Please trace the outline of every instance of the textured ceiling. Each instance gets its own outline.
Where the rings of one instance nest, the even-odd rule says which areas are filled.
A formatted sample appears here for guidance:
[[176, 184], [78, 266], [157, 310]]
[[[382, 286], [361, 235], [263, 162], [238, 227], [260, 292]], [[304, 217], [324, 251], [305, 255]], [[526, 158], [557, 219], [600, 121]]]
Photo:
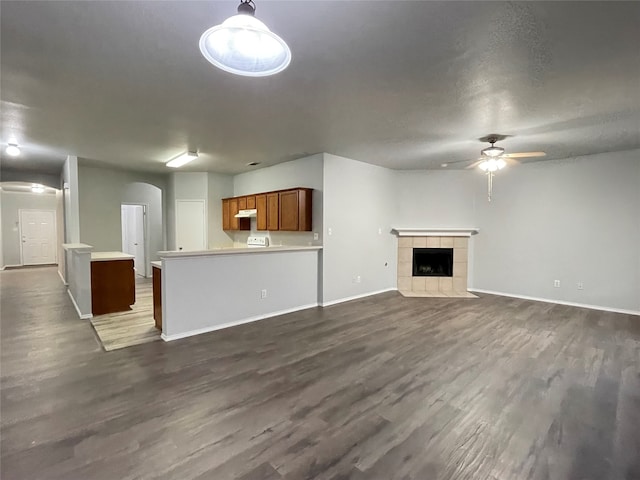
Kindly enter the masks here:
[[57, 169], [68, 153], [94, 162], [151, 171], [166, 171], [165, 161], [187, 149], [198, 149], [201, 157], [186, 169], [234, 173], [248, 170], [247, 163], [257, 161], [264, 166], [323, 151], [397, 169], [438, 168], [440, 164], [476, 158], [483, 145], [477, 139], [491, 133], [513, 135], [500, 143], [508, 152], [546, 150], [549, 159], [640, 147], [640, 2], [534, 2], [530, 3], [381, 1], [363, 2], [300, 1], [292, 2], [257, 0], [257, 16], [288, 42], [294, 56], [289, 69], [273, 77], [251, 78], [234, 76], [210, 66], [197, 49], [201, 32], [236, 12], [237, 0], [221, 2], [185, 1], [1, 2], [1, 58], [2, 142], [18, 141], [26, 154], [17, 160], [2, 157], [4, 168]]

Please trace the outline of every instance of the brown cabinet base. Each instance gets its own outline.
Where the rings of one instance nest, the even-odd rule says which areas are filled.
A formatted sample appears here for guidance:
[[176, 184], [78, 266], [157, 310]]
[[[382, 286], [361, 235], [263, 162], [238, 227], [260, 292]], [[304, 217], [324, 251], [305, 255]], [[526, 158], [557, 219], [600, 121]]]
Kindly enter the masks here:
[[158, 330], [162, 331], [162, 295], [161, 290], [162, 282], [161, 278], [162, 276], [162, 271], [160, 267], [153, 266], [152, 270], [153, 274], [153, 317], [155, 321], [155, 326]]
[[109, 261], [91, 261], [91, 287], [92, 309], [93, 315], [100, 315], [104, 314], [131, 310], [130, 306], [135, 303], [135, 276], [133, 260], [113, 260]]

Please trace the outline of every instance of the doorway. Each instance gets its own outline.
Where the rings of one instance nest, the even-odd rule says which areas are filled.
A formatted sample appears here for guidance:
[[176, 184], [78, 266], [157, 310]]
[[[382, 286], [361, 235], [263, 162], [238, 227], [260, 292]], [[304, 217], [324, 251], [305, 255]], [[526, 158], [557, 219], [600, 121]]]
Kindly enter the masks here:
[[55, 219], [56, 215], [54, 210], [42, 210], [20, 209], [19, 212], [20, 252], [22, 265], [31, 265], [56, 264], [56, 228]]
[[206, 249], [206, 217], [205, 204], [204, 200], [176, 200], [176, 246], [178, 250], [191, 251], [198, 251]]
[[122, 250], [123, 252], [134, 256], [134, 269], [137, 275], [147, 277], [146, 256], [146, 230], [145, 225], [146, 209], [146, 205], [132, 204], [121, 204], [122, 244]]

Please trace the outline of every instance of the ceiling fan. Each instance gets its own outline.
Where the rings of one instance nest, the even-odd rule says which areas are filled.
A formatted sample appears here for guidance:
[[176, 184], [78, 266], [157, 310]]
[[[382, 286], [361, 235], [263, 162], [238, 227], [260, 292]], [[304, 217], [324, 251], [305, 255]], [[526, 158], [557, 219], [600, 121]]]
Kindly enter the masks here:
[[525, 158], [533, 158], [546, 156], [545, 152], [529, 152], [505, 153], [504, 148], [495, 145], [495, 143], [506, 138], [506, 135], [502, 135], [492, 134], [479, 140], [489, 142], [490, 146], [481, 150], [481, 156], [477, 161], [465, 168], [469, 169], [478, 167], [487, 172], [494, 172], [503, 168], [508, 164], [516, 164], [520, 162], [516, 159]]
[[493, 177], [495, 172], [502, 169], [508, 164], [515, 164], [519, 163], [519, 159], [541, 157], [546, 156], [545, 152], [531, 152], [505, 153], [504, 148], [495, 145], [495, 143], [508, 137], [505, 135], [491, 134], [479, 140], [488, 142], [490, 146], [481, 150], [481, 157], [476, 161], [465, 168], [469, 169], [477, 167], [486, 172], [488, 183], [488, 201], [491, 201], [492, 193]]

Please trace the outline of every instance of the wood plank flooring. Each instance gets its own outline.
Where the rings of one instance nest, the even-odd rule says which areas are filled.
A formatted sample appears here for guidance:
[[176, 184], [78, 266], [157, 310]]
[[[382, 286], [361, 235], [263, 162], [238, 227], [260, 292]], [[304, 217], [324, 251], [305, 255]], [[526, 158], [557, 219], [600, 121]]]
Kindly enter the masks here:
[[156, 329], [153, 317], [152, 279], [138, 278], [136, 282], [136, 301], [131, 310], [92, 317], [91, 322], [105, 350], [110, 351], [150, 342], [161, 340], [160, 331]]
[[396, 291], [326, 308], [316, 308], [170, 343], [154, 342], [110, 352], [102, 351], [89, 322], [78, 320], [54, 268], [1, 272], [1, 479], [117, 480], [149, 479], [214, 480], [392, 480], [640, 480], [640, 317], [485, 295], [477, 299], [404, 298]]

